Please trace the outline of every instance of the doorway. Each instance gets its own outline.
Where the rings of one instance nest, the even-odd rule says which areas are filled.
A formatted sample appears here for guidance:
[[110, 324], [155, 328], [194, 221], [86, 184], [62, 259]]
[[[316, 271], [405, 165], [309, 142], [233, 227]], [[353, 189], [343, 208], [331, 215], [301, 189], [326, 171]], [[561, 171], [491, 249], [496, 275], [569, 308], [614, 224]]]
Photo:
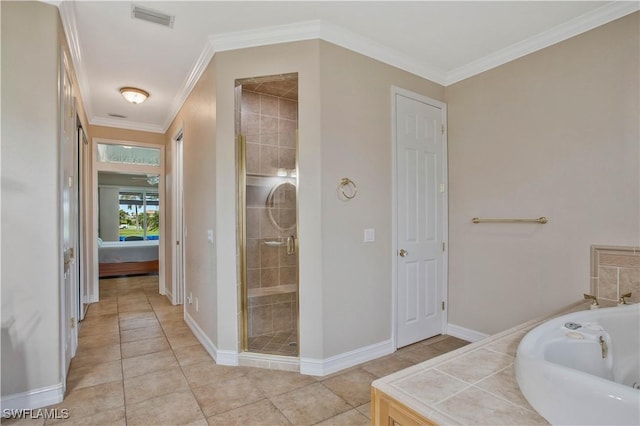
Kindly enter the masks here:
[[444, 332], [446, 321], [446, 303], [447, 261], [445, 239], [447, 234], [446, 151], [445, 123], [446, 119], [446, 104], [395, 87], [392, 93], [396, 182], [395, 187], [396, 209], [395, 272], [396, 292], [395, 315], [396, 347], [402, 347]]
[[298, 180], [297, 154], [298, 102], [298, 73], [236, 80], [236, 131], [238, 143], [238, 205], [240, 229], [238, 237], [241, 250], [241, 309], [243, 321], [242, 351], [269, 355], [298, 356], [298, 239], [297, 202]]
[[[100, 139], [93, 139], [93, 228], [91, 245], [93, 250], [93, 276], [91, 292], [92, 301], [99, 301], [99, 277], [147, 273], [157, 273], [159, 277], [158, 292], [162, 295], [166, 294], [164, 271], [165, 252], [162, 238], [164, 234], [164, 145], [159, 145], [135, 142]], [[99, 187], [99, 177], [103, 181]], [[106, 262], [104, 256], [109, 256]]]

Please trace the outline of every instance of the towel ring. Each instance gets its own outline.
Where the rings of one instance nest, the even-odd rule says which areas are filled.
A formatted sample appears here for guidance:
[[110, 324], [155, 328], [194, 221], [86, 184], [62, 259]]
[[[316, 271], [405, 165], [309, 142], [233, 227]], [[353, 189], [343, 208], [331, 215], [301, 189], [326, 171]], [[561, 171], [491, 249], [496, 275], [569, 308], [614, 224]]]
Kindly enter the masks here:
[[340, 191], [345, 198], [345, 199], [350, 200], [354, 198], [357, 194], [357, 187], [355, 183], [351, 179], [347, 178], [342, 178], [340, 184]]

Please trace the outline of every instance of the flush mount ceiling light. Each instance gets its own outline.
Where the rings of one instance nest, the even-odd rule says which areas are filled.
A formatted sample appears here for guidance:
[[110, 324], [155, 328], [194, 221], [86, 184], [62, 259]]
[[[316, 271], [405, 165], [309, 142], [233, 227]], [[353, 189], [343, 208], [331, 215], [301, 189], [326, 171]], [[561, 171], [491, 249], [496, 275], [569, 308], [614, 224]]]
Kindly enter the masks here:
[[149, 93], [141, 89], [132, 87], [124, 87], [120, 89], [120, 92], [125, 99], [129, 102], [135, 104], [139, 104], [145, 101], [149, 97]]

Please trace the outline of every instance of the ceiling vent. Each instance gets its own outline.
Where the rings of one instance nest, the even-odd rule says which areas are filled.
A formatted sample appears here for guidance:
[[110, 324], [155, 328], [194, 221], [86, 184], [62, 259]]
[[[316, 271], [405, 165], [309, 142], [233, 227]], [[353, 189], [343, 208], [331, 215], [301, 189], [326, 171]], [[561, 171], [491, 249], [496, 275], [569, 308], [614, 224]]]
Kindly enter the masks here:
[[174, 21], [174, 16], [168, 15], [164, 13], [149, 9], [141, 7], [137, 5], [132, 5], [132, 18], [138, 19], [158, 24], [172, 28]]

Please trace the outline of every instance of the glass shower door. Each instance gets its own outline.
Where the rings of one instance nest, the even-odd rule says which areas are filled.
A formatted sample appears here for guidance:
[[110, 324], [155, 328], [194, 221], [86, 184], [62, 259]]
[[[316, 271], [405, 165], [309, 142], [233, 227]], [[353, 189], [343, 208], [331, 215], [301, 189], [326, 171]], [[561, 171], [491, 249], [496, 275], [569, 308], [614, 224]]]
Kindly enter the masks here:
[[243, 350], [272, 355], [298, 356], [298, 272], [297, 205], [297, 74], [282, 75], [248, 79], [237, 81], [236, 96], [236, 130], [238, 134], [240, 183], [239, 206], [241, 213], [241, 229], [240, 234], [242, 281]]

